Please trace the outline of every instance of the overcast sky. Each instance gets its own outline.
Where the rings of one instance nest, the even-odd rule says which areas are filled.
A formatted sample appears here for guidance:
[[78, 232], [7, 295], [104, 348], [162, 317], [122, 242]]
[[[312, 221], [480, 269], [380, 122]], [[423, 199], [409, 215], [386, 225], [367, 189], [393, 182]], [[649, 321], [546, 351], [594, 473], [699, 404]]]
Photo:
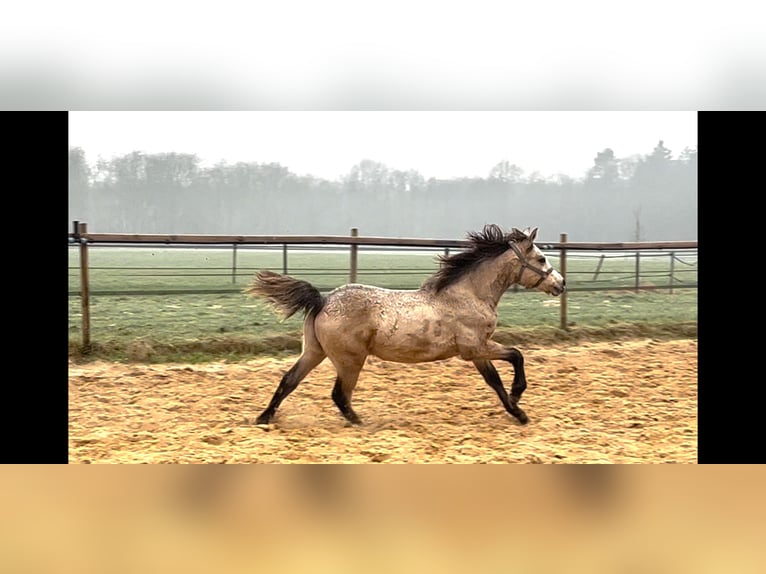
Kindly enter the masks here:
[[520, 166], [527, 174], [537, 171], [546, 177], [561, 173], [580, 178], [592, 165], [596, 153], [610, 146], [618, 157], [649, 153], [660, 139], [677, 156], [684, 148], [697, 146], [697, 114], [691, 111], [580, 111], [576, 112], [554, 111], [248, 111], [72, 111], [69, 120], [70, 145], [83, 148], [90, 163], [139, 150], [146, 153], [179, 152], [196, 154], [206, 166], [222, 160], [229, 162], [278, 162], [295, 173], [335, 179], [349, 171], [351, 167], [363, 159], [375, 160], [399, 170], [416, 169], [427, 178], [486, 177], [493, 166], [503, 159]]

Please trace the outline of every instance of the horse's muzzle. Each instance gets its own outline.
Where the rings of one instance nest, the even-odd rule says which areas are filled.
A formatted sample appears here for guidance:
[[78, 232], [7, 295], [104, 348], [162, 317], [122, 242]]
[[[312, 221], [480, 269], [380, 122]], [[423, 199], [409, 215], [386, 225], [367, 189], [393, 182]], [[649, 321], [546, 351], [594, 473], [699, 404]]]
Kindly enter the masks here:
[[558, 296], [566, 291], [566, 281], [562, 278], [561, 282], [553, 284], [549, 293], [554, 296]]
[[555, 286], [551, 289], [550, 294], [554, 296], [558, 296], [562, 294], [565, 290], [565, 287], [561, 286]]

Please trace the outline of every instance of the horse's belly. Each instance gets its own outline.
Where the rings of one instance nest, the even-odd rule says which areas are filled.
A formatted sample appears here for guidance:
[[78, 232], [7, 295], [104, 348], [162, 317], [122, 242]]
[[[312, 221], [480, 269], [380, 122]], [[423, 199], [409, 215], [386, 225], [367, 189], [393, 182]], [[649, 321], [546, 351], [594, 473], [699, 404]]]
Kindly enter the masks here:
[[380, 348], [376, 347], [371, 354], [383, 360], [404, 363], [416, 363], [436, 361], [449, 358], [457, 355], [457, 352], [442, 349], [438, 350], [424, 350], [400, 349], [384, 347]]
[[458, 354], [457, 346], [445, 336], [437, 336], [421, 323], [415, 328], [384, 329], [377, 331], [371, 345], [370, 353], [384, 360], [409, 363], [426, 362], [449, 358]]

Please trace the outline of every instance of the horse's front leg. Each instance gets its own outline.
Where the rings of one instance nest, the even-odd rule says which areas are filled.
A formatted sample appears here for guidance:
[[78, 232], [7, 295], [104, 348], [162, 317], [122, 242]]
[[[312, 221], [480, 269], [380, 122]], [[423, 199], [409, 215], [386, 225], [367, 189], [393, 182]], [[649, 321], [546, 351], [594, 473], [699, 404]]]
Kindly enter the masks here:
[[509, 396], [504, 387], [501, 379], [497, 371], [490, 360], [474, 360], [473, 362], [477, 369], [481, 374], [489, 386], [495, 390], [506, 410], [523, 424], [528, 423], [528, 418], [526, 414], [518, 405], [518, 397], [514, 399], [513, 395]]
[[[504, 346], [494, 341], [489, 340], [482, 345], [470, 348], [461, 349], [461, 357], [472, 361], [487, 383], [496, 391], [507, 411], [516, 417], [524, 425], [528, 420], [527, 415], [518, 407], [518, 403], [527, 386], [524, 365], [524, 359], [522, 354], [517, 348]], [[514, 376], [510, 396], [506, 391], [497, 372], [490, 360], [506, 360], [514, 366]]]
[[510, 400], [516, 404], [520, 399], [527, 387], [527, 383], [525, 375], [524, 360], [522, 353], [517, 349], [512, 347], [507, 349], [508, 354], [506, 360], [510, 362], [514, 367], [514, 379], [511, 388]]

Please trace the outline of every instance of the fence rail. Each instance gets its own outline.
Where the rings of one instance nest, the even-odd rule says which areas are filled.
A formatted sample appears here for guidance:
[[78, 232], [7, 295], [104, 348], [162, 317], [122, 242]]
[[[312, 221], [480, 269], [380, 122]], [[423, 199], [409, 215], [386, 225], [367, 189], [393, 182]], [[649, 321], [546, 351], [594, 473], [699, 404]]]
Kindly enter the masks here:
[[[409, 238], [343, 236], [312, 236], [238, 235], [149, 234], [91, 233], [83, 232], [79, 234], [70, 233], [69, 238], [75, 242], [85, 241], [94, 244], [158, 244], [213, 245], [318, 245], [379, 246], [443, 248], [467, 248], [471, 243], [465, 240]], [[661, 241], [657, 242], [561, 242], [535, 243], [541, 250], [563, 250], [624, 251], [640, 250], [697, 249], [697, 241]]]
[[[217, 273], [188, 273], [194, 276], [214, 276], [229, 275], [235, 285], [237, 276], [254, 269], [238, 265], [238, 246], [273, 246], [282, 250], [282, 271], [288, 273], [288, 246], [347, 246], [349, 254], [349, 268], [318, 269], [302, 269], [303, 274], [348, 275], [350, 282], [356, 282], [359, 274], [367, 275], [385, 272], [381, 270], [360, 271], [358, 267], [359, 246], [369, 249], [390, 247], [405, 248], [437, 249], [448, 255], [451, 249], [463, 249], [471, 244], [465, 240], [376, 237], [359, 237], [357, 228], [352, 228], [350, 236], [244, 235], [160, 234], [92, 233], [87, 232], [87, 224], [75, 221], [69, 237], [70, 244], [78, 245], [80, 254], [80, 291], [72, 294], [80, 295], [82, 312], [82, 347], [85, 352], [90, 348], [90, 298], [93, 293], [89, 284], [89, 271], [100, 267], [89, 266], [88, 246], [174, 246], [193, 245], [204, 247], [232, 246], [232, 265], [226, 268], [203, 268]], [[551, 252], [559, 251], [559, 271], [567, 278], [567, 255], [573, 252], [600, 252], [600, 257], [595, 272], [588, 271], [592, 282], [613, 272], [601, 269], [605, 260], [612, 257], [625, 257], [625, 255], [608, 255], [603, 252], [634, 252], [635, 263], [634, 275], [613, 278], [622, 281], [634, 279], [633, 285], [623, 285], [606, 289], [666, 289], [670, 292], [680, 288], [696, 288], [696, 283], [682, 283], [677, 276], [679, 272], [674, 263], [690, 264], [677, 256], [677, 251], [697, 250], [697, 241], [621, 242], [569, 242], [566, 234], [561, 233], [559, 242], [536, 243], [541, 250]], [[640, 285], [642, 253], [654, 252], [669, 256], [669, 273], [656, 272], [655, 277], [667, 277], [667, 285]], [[134, 290], [110, 290], [107, 294], [160, 294], [178, 292], [166, 289]], [[210, 288], [206, 289], [184, 289], [183, 293], [227, 293], [237, 289]], [[561, 329], [567, 329], [567, 301], [566, 292], [561, 297]], [[604, 286], [583, 284], [571, 290], [593, 291], [604, 290]], [[420, 271], [409, 269], [386, 270], [386, 274], [401, 274]], [[165, 268], [165, 270], [199, 271], [199, 267], [180, 268]], [[147, 268], [128, 268], [129, 271], [140, 271]], [[570, 276], [586, 273], [571, 271]]]

